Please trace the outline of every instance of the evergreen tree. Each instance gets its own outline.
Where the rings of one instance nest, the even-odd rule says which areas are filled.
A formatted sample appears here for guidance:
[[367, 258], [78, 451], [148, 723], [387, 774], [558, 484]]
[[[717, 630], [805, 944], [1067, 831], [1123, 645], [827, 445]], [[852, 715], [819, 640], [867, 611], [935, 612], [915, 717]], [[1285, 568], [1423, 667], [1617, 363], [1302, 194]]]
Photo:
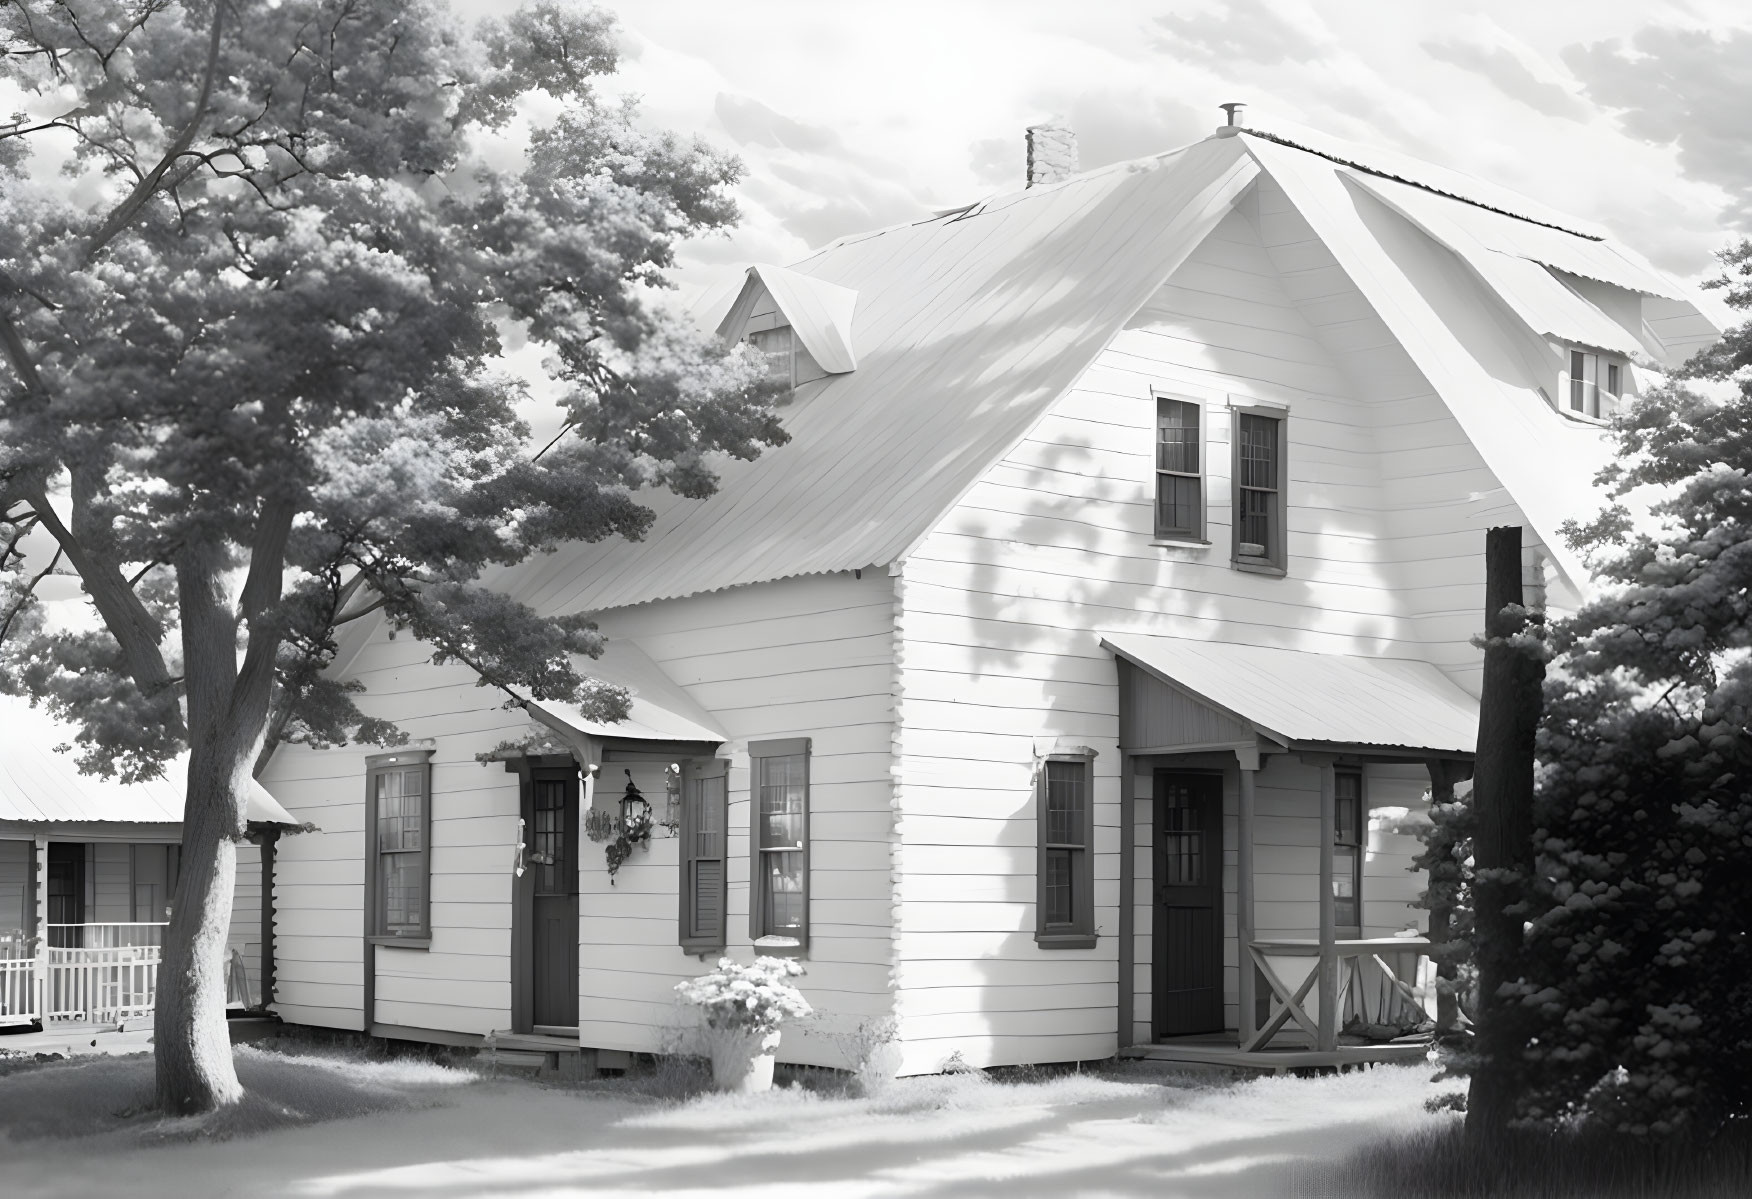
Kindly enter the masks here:
[[[174, 1113], [206, 1110], [240, 1096], [224, 1028], [222, 960], [247, 783], [276, 743], [395, 742], [394, 728], [362, 717], [349, 690], [324, 676], [339, 625], [374, 610], [511, 694], [572, 700], [602, 719], [624, 714], [625, 694], [590, 681], [580, 661], [602, 647], [585, 617], [546, 618], [482, 584], [483, 574], [571, 540], [641, 535], [651, 518], [634, 493], [658, 484], [695, 498], [713, 489], [713, 455], [748, 458], [784, 439], [755, 368], [650, 302], [680, 238], [731, 224], [737, 165], [701, 145], [641, 130], [634, 105], [604, 99], [595, 82], [617, 66], [612, 18], [545, 2], [469, 33], [422, 0], [14, 0], [0, 7], [0, 75], [34, 93], [45, 114], [0, 125], [0, 487], [0, 685], [30, 693], [77, 726], [82, 768], [134, 779], [189, 751], [183, 858], [159, 979], [155, 1041], [159, 1104]], [[539, 342], [564, 393], [568, 434], [537, 455], [517, 411], [520, 386], [495, 370], [506, 329]], [[97, 616], [92, 631], [52, 632], [32, 594], [44, 565], [75, 570]], [[515, 117], [555, 111], [518, 156], [502, 152]], [[49, 179], [62, 156], [75, 182]]]
[[[1653, 488], [1659, 529], [1637, 530], [1622, 505], [1569, 532], [1609, 590], [1556, 630], [1554, 648], [1562, 654], [1547, 685], [1534, 839], [1538, 857], [1520, 1002], [1534, 1019], [1520, 1104], [1523, 1116], [1542, 1123], [1579, 1117], [1639, 1135], [1705, 1134], [1752, 1109], [1752, 944], [1747, 937], [1752, 885], [1752, 406], [1752, 326], [1741, 325], [1618, 418], [1614, 432], [1622, 457], [1604, 475], [1620, 497], [1633, 488]], [[1752, 307], [1752, 242], [1723, 255], [1730, 304]], [[1686, 379], [1713, 381], [1716, 397], [1689, 390]]]

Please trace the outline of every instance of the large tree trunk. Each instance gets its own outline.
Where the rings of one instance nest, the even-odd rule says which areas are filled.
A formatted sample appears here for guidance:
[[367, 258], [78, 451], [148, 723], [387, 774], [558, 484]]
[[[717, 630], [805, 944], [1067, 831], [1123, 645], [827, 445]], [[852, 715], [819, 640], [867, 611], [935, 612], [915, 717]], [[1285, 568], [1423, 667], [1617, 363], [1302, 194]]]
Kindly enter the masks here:
[[1473, 885], [1476, 958], [1480, 981], [1476, 1046], [1479, 1057], [1471, 1078], [1466, 1127], [1468, 1135], [1488, 1137], [1505, 1129], [1513, 1116], [1524, 1035], [1517, 1002], [1505, 1002], [1500, 989], [1519, 978], [1524, 915], [1517, 907], [1533, 864], [1532, 815], [1535, 739], [1542, 703], [1543, 661], [1538, 655], [1507, 641], [1530, 626], [1528, 617], [1506, 608], [1523, 603], [1521, 529], [1509, 527], [1488, 530], [1486, 554], [1486, 647], [1473, 787], [1475, 880]]
[[225, 954], [236, 872], [236, 848], [246, 832], [246, 799], [254, 760], [265, 726], [267, 693], [272, 661], [272, 643], [251, 644], [240, 671], [237, 653], [238, 618], [228, 599], [225, 552], [213, 545], [190, 544], [176, 562], [181, 616], [190, 757], [184, 813], [182, 862], [160, 968], [154, 1018], [157, 1103], [162, 1111], [191, 1115], [235, 1102], [243, 1095], [233, 1064], [225, 1010]]
[[181, 868], [159, 971], [154, 1020], [157, 1105], [163, 1112], [187, 1115], [236, 1102], [243, 1093], [233, 1063], [226, 1016], [225, 959], [236, 875], [237, 844], [244, 834], [248, 758], [218, 752], [218, 747], [197, 745], [192, 748], [184, 813]]

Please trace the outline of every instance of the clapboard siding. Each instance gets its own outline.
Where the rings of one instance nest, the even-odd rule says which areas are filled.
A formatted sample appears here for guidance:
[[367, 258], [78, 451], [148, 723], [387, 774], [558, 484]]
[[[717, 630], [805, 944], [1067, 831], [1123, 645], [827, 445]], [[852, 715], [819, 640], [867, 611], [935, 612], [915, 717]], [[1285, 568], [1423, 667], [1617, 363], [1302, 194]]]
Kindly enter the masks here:
[[[1027, 988], [1032, 1011], [1078, 961], [1117, 966], [1120, 795], [1115, 668], [1098, 641], [1103, 632], [1167, 633], [1315, 651], [1429, 660], [1475, 691], [1478, 654], [1467, 642], [1478, 623], [1482, 529], [1518, 517], [1445, 408], [1335, 262], [1266, 180], [1155, 294], [1072, 388], [912, 551], [901, 576], [898, 782], [903, 836], [898, 883], [903, 1032], [917, 1054], [965, 1035], [964, 1058], [978, 1065], [1036, 1060], [1032, 1030], [994, 1027], [995, 1013], [1022, 1009], [1007, 988]], [[1097, 948], [1047, 952], [1034, 946], [1035, 754], [1074, 743], [1095, 748]], [[1318, 890], [1318, 775], [1311, 767], [1277, 757], [1260, 774], [1256, 828], [1257, 929], [1262, 936], [1311, 936]], [[1288, 575], [1280, 580], [1236, 572], [1229, 566], [1232, 402], [1287, 404]], [[1207, 547], [1152, 544], [1154, 388], [1199, 404], [1203, 423]], [[1413, 920], [1417, 882], [1406, 870], [1416, 842], [1373, 817], [1364, 914], [1368, 928], [1395, 931]], [[1134, 1035], [1149, 1036], [1152, 819], [1148, 772], [1141, 764], [1130, 812], [1136, 843]], [[1225, 1010], [1233, 1027], [1238, 976], [1234, 924], [1236, 775], [1225, 781]], [[1113, 1048], [1116, 1005], [1067, 996], [1056, 1032]], [[1416, 779], [1394, 775], [1375, 780], [1369, 800], [1402, 822], [1423, 794]], [[933, 993], [929, 1015], [909, 997]]]
[[[392, 639], [381, 627], [360, 651], [348, 674], [367, 686], [358, 703], [367, 714], [393, 720], [414, 740], [432, 744], [431, 916], [433, 931], [431, 949], [378, 948], [373, 1022], [478, 1035], [510, 1026], [511, 885], [518, 810], [518, 782], [500, 764], [481, 765], [474, 756], [525, 734], [527, 720], [498, 706], [504, 697], [476, 686], [473, 673], [459, 666], [433, 666], [430, 648], [405, 634]], [[262, 780], [292, 814], [320, 830], [281, 838], [275, 871], [276, 1010], [290, 1022], [354, 1029], [363, 1027], [365, 757], [378, 748], [358, 745], [324, 751], [282, 745]]]
[[[820, 1014], [819, 1027], [844, 1034], [891, 1011], [894, 921], [891, 846], [895, 825], [891, 774], [894, 592], [885, 571], [794, 579], [598, 614], [606, 635], [631, 639], [719, 723], [728, 736], [727, 954], [746, 960], [754, 952], [749, 936], [750, 772], [748, 741], [803, 736], [810, 737], [810, 941], [802, 987]], [[709, 969], [711, 960], [685, 954], [677, 944], [678, 843], [661, 832], [621, 868], [612, 886], [602, 865], [602, 847], [584, 842], [581, 908], [580, 1036], [589, 1047], [649, 1052], [678, 1045], [696, 1017], [675, 1004], [674, 983]], [[784, 1060], [844, 1066], [844, 1037], [788, 1029], [780, 1051]], [[626, 765], [607, 762], [597, 787], [597, 803], [614, 804], [626, 786]], [[664, 788], [661, 763], [630, 767], [642, 792], [660, 803]]]

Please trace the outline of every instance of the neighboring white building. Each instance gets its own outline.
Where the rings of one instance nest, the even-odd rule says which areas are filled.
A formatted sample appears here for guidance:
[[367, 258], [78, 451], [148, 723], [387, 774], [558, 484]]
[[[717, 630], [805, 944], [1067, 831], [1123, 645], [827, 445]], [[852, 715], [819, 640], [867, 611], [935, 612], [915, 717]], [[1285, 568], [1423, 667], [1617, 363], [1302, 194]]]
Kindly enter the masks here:
[[[1431, 774], [1464, 775], [1475, 737], [1486, 528], [1523, 525], [1534, 577], [1556, 609], [1574, 607], [1587, 584], [1558, 527], [1595, 511], [1602, 422], [1656, 367], [1677, 364], [1723, 328], [1713, 310], [1596, 228], [1423, 163], [1230, 127], [1186, 149], [1030, 187], [910, 224], [842, 239], [788, 268], [756, 267], [719, 332], [755, 344], [794, 391], [783, 412], [791, 443], [724, 470], [721, 491], [704, 503], [652, 495], [658, 518], [646, 540], [574, 546], [509, 573], [500, 585], [547, 614], [595, 612], [611, 646], [591, 672], [631, 686], [637, 701], [625, 725], [597, 726], [554, 704], [509, 711], [462, 666], [434, 666], [421, 642], [360, 620], [334, 669], [416, 740], [397, 754], [281, 746], [263, 780], [294, 816], [323, 830], [283, 843], [274, 876], [279, 1014], [289, 1022], [461, 1043], [510, 1030], [537, 1046], [655, 1052], [673, 1044], [672, 986], [724, 953], [797, 953], [820, 1021], [785, 1033], [784, 1059], [844, 1065], [841, 1032], [892, 1016], [908, 1070], [1105, 1058], [1124, 1050], [1236, 1058], [1237, 1048], [1312, 1044], [1330, 1056], [1339, 1021], [1319, 1021], [1298, 982], [1324, 959], [1344, 983], [1344, 1016], [1392, 1024], [1423, 947], [1409, 833]], [[613, 817], [629, 779], [672, 822], [609, 879], [603, 851], [579, 826]], [[552, 735], [538, 753], [478, 761], [528, 733], [532, 716]]]
[[[152, 1008], [160, 946], [178, 874], [185, 781], [183, 763], [174, 761], [159, 779], [130, 784], [79, 773], [73, 755], [56, 752], [56, 746], [72, 743], [77, 732], [18, 698], [0, 695], [0, 733], [6, 752], [0, 756], [0, 1026], [42, 1023], [106, 1024], [146, 1016]], [[249, 1007], [261, 997], [263, 954], [260, 846], [240, 844], [229, 945], [246, 978], [227, 979], [232, 1003]], [[256, 833], [294, 823], [270, 795], [258, 788], [250, 803], [250, 821]]]

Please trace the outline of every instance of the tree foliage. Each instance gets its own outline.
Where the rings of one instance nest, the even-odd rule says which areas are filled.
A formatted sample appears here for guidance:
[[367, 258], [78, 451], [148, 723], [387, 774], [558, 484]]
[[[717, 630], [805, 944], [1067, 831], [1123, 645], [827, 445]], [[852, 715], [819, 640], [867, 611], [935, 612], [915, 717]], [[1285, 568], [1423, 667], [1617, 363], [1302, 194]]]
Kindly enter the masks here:
[[[756, 367], [652, 301], [681, 238], [726, 227], [739, 166], [703, 145], [642, 128], [635, 105], [601, 94], [618, 58], [611, 17], [545, 1], [469, 32], [424, 0], [8, 0], [0, 5], [0, 80], [31, 95], [34, 111], [0, 126], [0, 684], [27, 692], [78, 725], [83, 769], [145, 777], [186, 747], [190, 756], [182, 870], [165, 950], [156, 1015], [160, 1103], [193, 1111], [238, 1097], [224, 1041], [219, 957], [248, 779], [277, 742], [394, 741], [395, 728], [360, 711], [356, 689], [327, 678], [341, 626], [378, 612], [511, 698], [566, 698], [602, 720], [624, 714], [625, 693], [591, 682], [583, 662], [602, 648], [587, 615], [540, 612], [490, 586], [493, 573], [566, 541], [641, 536], [652, 518], [636, 494], [658, 484], [693, 498], [712, 491], [715, 459], [750, 456], [784, 439]], [[499, 367], [507, 335], [536, 343], [565, 410], [566, 434], [532, 454], [521, 385]], [[45, 566], [75, 572], [98, 618], [87, 631], [51, 626], [34, 596]]]
[[[1580, 1118], [1636, 1134], [1707, 1133], [1752, 1109], [1752, 959], [1747, 900], [1752, 894], [1752, 655], [1752, 326], [1741, 325], [1622, 415], [1613, 430], [1622, 457], [1604, 473], [1620, 497], [1633, 488], [1653, 488], [1659, 529], [1638, 530], [1620, 505], [1567, 532], [1610, 588], [1554, 632], [1558, 664], [1546, 689], [1536, 813], [1538, 857], [1520, 998], [1537, 1028], [1523, 1060], [1522, 1115], [1541, 1123]], [[1752, 306], [1752, 242], [1724, 255], [1731, 304]], [[1726, 398], [1698, 394], [1687, 380], [1711, 380]]]
[[[0, 485], [7, 547], [28, 531], [51, 532], [104, 618], [98, 632], [50, 635], [29, 618], [31, 577], [15, 552], [0, 603], [8, 678], [80, 724], [88, 769], [147, 775], [184, 744], [181, 576], [206, 570], [282, 595], [221, 617], [213, 633], [275, 666], [273, 736], [325, 744], [393, 736], [323, 677], [337, 625], [373, 605], [485, 680], [616, 714], [619, 696], [587, 685], [572, 659], [601, 648], [585, 618], [547, 618], [480, 585], [482, 573], [569, 540], [641, 535], [650, 518], [633, 493], [657, 483], [696, 497], [712, 489], [711, 453], [749, 457], [782, 437], [748, 368], [650, 303], [679, 238], [729, 225], [736, 165], [702, 145], [641, 129], [635, 106], [600, 97], [595, 83], [617, 66], [611, 17], [543, 3], [469, 36], [424, 4], [352, 0], [155, 3], [13, 3], [0, 10], [1, 70], [61, 112], [0, 128], [8, 172], [0, 186], [0, 327], [7, 351], [0, 411]], [[495, 369], [505, 331], [540, 342], [562, 387], [571, 435], [535, 459], [517, 411], [521, 385]], [[494, 169], [483, 152], [539, 93], [560, 109], [533, 133], [518, 169]], [[55, 153], [68, 153], [79, 187], [42, 179]]]

